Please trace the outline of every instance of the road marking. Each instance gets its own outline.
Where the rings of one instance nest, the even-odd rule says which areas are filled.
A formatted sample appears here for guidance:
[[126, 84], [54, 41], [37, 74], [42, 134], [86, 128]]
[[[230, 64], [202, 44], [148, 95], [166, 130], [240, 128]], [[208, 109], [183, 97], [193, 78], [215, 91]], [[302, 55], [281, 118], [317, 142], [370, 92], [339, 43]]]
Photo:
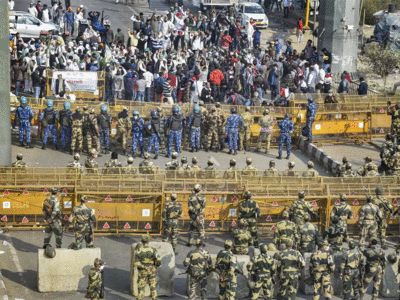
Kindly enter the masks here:
[[5, 234], [6, 238], [7, 241], [10, 247], [10, 251], [12, 256], [12, 259], [16, 266], [17, 272], [21, 273], [18, 275], [22, 276], [23, 270], [20, 263], [18, 256], [15, 249], [11, 238], [9, 235], [10, 234]]
[[3, 300], [9, 300], [7, 291], [5, 284], [3, 280], [3, 277], [0, 271], [0, 282], [1, 288], [2, 288], [4, 293], [6, 294], [4, 295], [2, 295], [1, 298]]

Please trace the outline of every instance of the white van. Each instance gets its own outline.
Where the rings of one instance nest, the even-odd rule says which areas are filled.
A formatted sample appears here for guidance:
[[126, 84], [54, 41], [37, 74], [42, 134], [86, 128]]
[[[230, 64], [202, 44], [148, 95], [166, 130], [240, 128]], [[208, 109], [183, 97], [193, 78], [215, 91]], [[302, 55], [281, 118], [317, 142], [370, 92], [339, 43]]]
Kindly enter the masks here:
[[50, 34], [57, 34], [59, 30], [59, 26], [53, 23], [49, 22], [50, 23], [45, 23], [35, 17], [28, 12], [16, 11], [10, 11], [9, 16], [10, 34], [14, 35], [19, 32], [21, 38], [25, 39], [32, 38], [38, 39], [40, 36]]
[[267, 28], [268, 26], [268, 19], [263, 9], [259, 4], [251, 2], [245, 2], [238, 4], [236, 8], [236, 17], [238, 17], [241, 21], [242, 26], [246, 25], [248, 20], [253, 19], [253, 20], [256, 24], [257, 27], [262, 28]]

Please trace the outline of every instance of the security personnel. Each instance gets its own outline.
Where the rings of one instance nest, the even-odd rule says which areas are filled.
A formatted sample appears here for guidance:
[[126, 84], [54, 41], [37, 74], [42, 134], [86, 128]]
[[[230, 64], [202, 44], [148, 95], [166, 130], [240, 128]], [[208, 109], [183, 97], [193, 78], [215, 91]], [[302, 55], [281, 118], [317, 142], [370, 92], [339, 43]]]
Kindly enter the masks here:
[[188, 129], [190, 133], [191, 147], [191, 152], [195, 152], [194, 151], [198, 152], [200, 148], [200, 139], [201, 127], [203, 124], [205, 120], [204, 116], [200, 111], [200, 106], [196, 104], [193, 108], [193, 112], [191, 114], [189, 118], [188, 125]]
[[166, 170], [178, 170], [180, 168], [180, 164], [178, 160], [177, 161], [178, 154], [177, 152], [173, 152], [171, 157], [172, 159], [172, 160], [166, 163], [165, 166]]
[[[101, 107], [101, 113], [97, 115], [99, 129], [100, 131], [100, 143], [102, 150], [104, 154], [109, 154], [109, 139], [111, 128], [111, 115], [107, 113], [108, 109], [108, 108], [106, 104], [102, 104]], [[104, 150], [103, 148], [104, 145]]]
[[15, 124], [19, 124], [19, 138], [20, 146], [24, 148], [24, 132], [26, 135], [26, 148], [33, 148], [33, 146], [31, 146], [31, 133], [30, 128], [32, 119], [34, 118], [34, 114], [30, 106], [27, 105], [27, 100], [25, 96], [21, 96], [20, 103], [21, 101], [21, 105], [16, 109], [15, 114]]
[[293, 249], [293, 242], [288, 240], [286, 244], [287, 249], [283, 250], [277, 257], [278, 261], [278, 266], [279, 288], [278, 299], [287, 299], [294, 300], [296, 297], [299, 285], [299, 276], [301, 269], [305, 268], [305, 263], [304, 259], [299, 251]]
[[370, 194], [366, 196], [367, 203], [360, 209], [358, 223], [361, 229], [361, 233], [359, 245], [363, 246], [365, 242], [367, 235], [371, 239], [377, 237], [377, 231], [378, 223], [382, 222], [383, 216], [378, 206], [373, 203], [373, 198]]
[[248, 190], [244, 192], [244, 197], [245, 199], [240, 203], [239, 212], [239, 220], [241, 219], [245, 219], [248, 223], [248, 228], [251, 234], [252, 238], [250, 245], [252, 245], [257, 248], [259, 247], [258, 235], [257, 226], [257, 220], [260, 215], [260, 209], [257, 202], [255, 200], [251, 200], [251, 194]]
[[228, 154], [232, 154], [232, 151], [234, 151], [233, 155], [237, 155], [237, 151], [238, 147], [237, 143], [238, 141], [238, 130], [241, 130], [244, 126], [244, 122], [241, 116], [237, 115], [237, 111], [235, 107], [231, 108], [231, 116], [228, 117], [226, 121], [225, 130], [226, 134], [229, 138], [229, 150]]
[[336, 173], [336, 177], [345, 177], [343, 176], [346, 170], [346, 165], [349, 161], [347, 157], [343, 157], [342, 162], [343, 164], [337, 167]]
[[249, 278], [251, 278], [252, 285], [251, 294], [251, 299], [254, 300], [258, 299], [262, 287], [263, 291], [264, 299], [272, 300], [272, 285], [276, 271], [276, 265], [272, 257], [267, 254], [268, 247], [264, 244], [260, 244], [260, 250], [261, 254], [254, 256], [251, 260], [246, 266], [249, 273]]
[[249, 251], [249, 246], [252, 239], [250, 232], [247, 229], [248, 223], [245, 219], [242, 219], [238, 220], [238, 228], [233, 231], [234, 239], [234, 248], [233, 253], [239, 255], [247, 255]]
[[283, 146], [286, 142], [287, 155], [286, 159], [290, 159], [291, 149], [291, 134], [294, 130], [294, 126], [292, 121], [289, 119], [289, 115], [286, 112], [285, 116], [285, 119], [280, 122], [278, 126], [280, 130], [279, 148], [278, 153], [279, 154], [277, 157], [278, 159], [282, 159], [282, 152]]
[[106, 295], [102, 295], [102, 285], [104, 288], [103, 277], [103, 271], [105, 263], [104, 261], [99, 259], [100, 258], [96, 258], [94, 261], [94, 268], [91, 268], [88, 275], [88, 285], [87, 292], [84, 298], [88, 298], [94, 300], [104, 300]]
[[[89, 127], [86, 132], [87, 145], [88, 149], [88, 153], [91, 153], [90, 152], [93, 147], [93, 141], [98, 154], [100, 151], [100, 142], [99, 137], [100, 139], [100, 133], [98, 127], [98, 121], [94, 108], [89, 109], [89, 114], [87, 117], [87, 123]], [[101, 156], [100, 154], [99, 157]]]
[[152, 110], [151, 113], [151, 118], [148, 122], [148, 123], [147, 127], [149, 135], [148, 142], [148, 147], [147, 152], [151, 154], [153, 145], [154, 145], [155, 153], [154, 159], [158, 159], [159, 153], [159, 146], [161, 142], [161, 119], [159, 115], [157, 110]]
[[286, 244], [286, 241], [291, 240], [295, 246], [298, 244], [299, 239], [297, 226], [293, 222], [289, 221], [289, 213], [286, 209], [282, 212], [282, 216], [283, 220], [277, 223], [274, 233], [274, 243], [279, 249], [280, 245]]
[[274, 160], [271, 160], [269, 163], [269, 169], [264, 171], [264, 176], [278, 176], [278, 172], [279, 172], [277, 168], [276, 169], [276, 164]]
[[[249, 151], [250, 150], [251, 132], [251, 127], [254, 123], [254, 118], [250, 112], [250, 108], [251, 107], [247, 106], [245, 108], [245, 112], [241, 114], [241, 118], [242, 118], [244, 123], [244, 127], [241, 128], [240, 133], [240, 142], [239, 149], [240, 151], [244, 149], [245, 151]], [[244, 139], [246, 139], [246, 144], [244, 148], [244, 145]]]
[[303, 255], [306, 253], [312, 253], [315, 251], [316, 247], [320, 245], [322, 241], [319, 231], [318, 227], [310, 222], [309, 221], [309, 215], [305, 215], [304, 218], [305, 223], [304, 224], [299, 226], [298, 234], [299, 236], [298, 249]]
[[89, 117], [89, 106], [87, 105], [83, 105], [83, 110], [82, 114], [83, 118], [82, 133], [84, 141], [85, 140], [87, 139], [87, 136], [89, 128], [89, 121], [88, 123]]
[[325, 231], [322, 236], [323, 240], [324, 240], [331, 245], [332, 250], [335, 252], [341, 252], [343, 248], [343, 242], [347, 242], [348, 240], [348, 236], [347, 232], [344, 228], [340, 226], [339, 222], [339, 218], [335, 215], [332, 219], [332, 226], [328, 227]]
[[67, 172], [72, 173], [74, 173], [79, 174], [82, 170], [82, 166], [80, 162], [79, 163], [80, 157], [81, 156], [77, 153], [75, 153], [74, 156], [74, 161], [68, 163], [67, 168]]
[[63, 232], [61, 220], [62, 216], [59, 199], [57, 197], [58, 192], [59, 192], [57, 188], [52, 188], [52, 195], [46, 198], [43, 204], [43, 210], [44, 220], [46, 224], [45, 230], [44, 247], [45, 250], [47, 244], [50, 244], [51, 236], [54, 231], [56, 242], [56, 248], [61, 248], [62, 242], [62, 238]]
[[71, 149], [71, 155], [75, 152], [76, 146], [77, 141], [78, 143], [78, 151], [79, 155], [82, 151], [83, 147], [83, 136], [82, 132], [83, 122], [83, 115], [80, 111], [80, 107], [76, 107], [75, 109], [75, 113], [71, 115], [70, 120], [71, 128], [72, 128]]
[[172, 108], [172, 110], [173, 114], [168, 118], [166, 123], [166, 127], [169, 132], [168, 143], [167, 157], [171, 157], [172, 147], [173, 142], [175, 141], [175, 150], [179, 157], [182, 139], [182, 130], [184, 126], [185, 120], [184, 116], [181, 113], [181, 108], [177, 105]]
[[393, 134], [397, 134], [399, 133], [400, 125], [400, 105], [399, 103], [394, 106], [390, 107], [388, 104], [387, 115], [391, 115], [391, 131]]
[[39, 119], [42, 123], [43, 129], [44, 127], [43, 138], [43, 144], [42, 149], [45, 150], [46, 148], [47, 140], [49, 132], [50, 131], [52, 135], [52, 138], [55, 150], [58, 150], [57, 142], [56, 127], [55, 121], [56, 123], [57, 110], [52, 107], [53, 105], [53, 101], [51, 100], [47, 100], [47, 108], [43, 110], [41, 114], [40, 115]]
[[144, 159], [139, 165], [139, 172], [142, 174], [155, 174], [156, 172], [156, 168], [150, 160], [150, 154], [146, 152], [145, 154], [144, 152]]
[[223, 126], [222, 124], [223, 124], [221, 116], [216, 112], [216, 107], [211, 105], [211, 109], [210, 114], [208, 114], [206, 118], [207, 136], [207, 144], [205, 149], [207, 153], [211, 149], [213, 144], [216, 148], [215, 152], [216, 151], [218, 151], [219, 141], [220, 138], [219, 133], [219, 128]]
[[164, 209], [162, 215], [163, 220], [164, 228], [163, 242], [167, 242], [171, 237], [171, 244], [175, 253], [176, 251], [177, 242], [179, 231], [178, 221], [182, 216], [183, 212], [182, 211], [182, 205], [177, 202], [177, 196], [175, 193], [171, 195], [171, 201], [165, 203]]
[[320, 246], [320, 250], [312, 254], [310, 260], [310, 272], [313, 276], [314, 293], [313, 300], [319, 300], [320, 296], [320, 287], [324, 290], [325, 299], [331, 299], [332, 294], [331, 275], [335, 269], [335, 265], [332, 256], [328, 250], [328, 244], [325, 240]]
[[307, 133], [309, 134], [306, 136], [309, 142], [312, 142], [312, 125], [315, 120], [316, 111], [317, 109], [316, 104], [312, 98], [308, 98], [308, 103], [306, 115], [306, 126], [308, 130]]
[[346, 168], [345, 173], [340, 177], [349, 178], [355, 177], [357, 176], [356, 174], [352, 169], [352, 165], [349, 163], [347, 163], [345, 167]]
[[111, 159], [104, 164], [103, 174], [120, 174], [122, 173], [121, 170], [122, 165], [120, 161], [118, 159], [118, 153], [114, 151], [111, 154]]
[[189, 247], [193, 244], [194, 234], [194, 230], [197, 231], [204, 245], [205, 236], [204, 223], [204, 213], [206, 206], [206, 200], [205, 196], [200, 194], [201, 187], [198, 183], [194, 187], [194, 193], [190, 195], [188, 199], [188, 203], [190, 222], [188, 241], [187, 246]]
[[335, 203], [335, 204], [330, 214], [331, 221], [335, 216], [337, 217], [339, 221], [339, 225], [347, 231], [347, 220], [352, 218], [353, 213], [351, 207], [346, 202], [347, 198], [346, 194], [341, 194], [339, 199], [339, 203]]
[[219, 276], [219, 300], [225, 299], [232, 300], [236, 298], [237, 286], [237, 277], [236, 272], [239, 271], [237, 261], [235, 257], [232, 252], [232, 241], [226, 240], [224, 244], [225, 250], [221, 250], [217, 255], [215, 268], [216, 272]]
[[268, 153], [269, 152], [272, 133], [272, 129], [273, 119], [269, 114], [270, 113], [269, 109], [265, 109], [263, 112], [263, 117], [259, 118], [258, 123], [260, 126], [260, 133], [258, 138], [258, 142], [256, 152], [262, 151], [261, 150], [261, 143], [263, 139], [266, 139], [267, 141], [266, 151], [264, 152]]
[[310, 214], [315, 215], [315, 211], [313, 207], [312, 207], [310, 203], [305, 201], [305, 192], [303, 191], [299, 191], [298, 196], [298, 200], [294, 201], [291, 206], [290, 209], [290, 215], [293, 221], [299, 226], [304, 224], [305, 220], [305, 216]]
[[257, 176], [257, 169], [253, 166], [252, 165], [252, 160], [249, 156], [248, 158], [247, 156], [246, 161], [247, 166], [243, 169], [242, 174], [242, 175], [249, 176]]
[[135, 249], [134, 260], [134, 265], [138, 270], [138, 293], [137, 300], [143, 300], [145, 293], [146, 281], [148, 281], [150, 289], [151, 299], [156, 300], [157, 298], [157, 292], [156, 288], [157, 284], [157, 278], [156, 271], [159, 266], [161, 266], [161, 259], [156, 249], [149, 246], [149, 241], [150, 237], [147, 235], [142, 235], [142, 244], [138, 244]]
[[65, 103], [64, 101], [64, 109], [59, 111], [57, 116], [57, 120], [60, 126], [61, 136], [62, 153], [66, 151], [66, 148], [70, 148], [71, 146], [72, 128], [71, 130], [70, 118], [72, 114], [70, 110], [70, 102], [66, 101]]
[[82, 245], [83, 240], [85, 240], [87, 248], [94, 248], [93, 241], [93, 236], [94, 234], [93, 225], [96, 221], [96, 218], [94, 210], [86, 205], [87, 201], [88, 201], [87, 196], [83, 195], [80, 200], [81, 202], [80, 206], [75, 206], [69, 218], [69, 223], [73, 224], [75, 240], [75, 246], [79, 244]]
[[213, 268], [212, 264], [212, 260], [209, 252], [203, 249], [203, 243], [201, 239], [196, 239], [196, 249], [189, 252], [184, 261], [183, 264], [186, 268], [189, 275], [189, 299], [193, 300], [197, 298], [196, 292], [198, 285], [200, 288], [200, 294], [202, 300], [207, 300], [207, 276]]
[[122, 148], [124, 152], [124, 156], [128, 154], [127, 144], [127, 140], [129, 135], [129, 133], [132, 127], [132, 123], [128, 113], [129, 108], [127, 107], [123, 107], [123, 109], [119, 114], [118, 112], [117, 121], [117, 133], [115, 137], [116, 140], [121, 139], [122, 147]]
[[142, 158], [144, 154], [144, 149], [143, 130], [144, 130], [146, 126], [144, 120], [139, 115], [139, 110], [135, 110], [131, 113], [133, 114], [132, 123], [132, 157], [136, 157], [136, 150], [138, 143], [139, 145]]
[[97, 152], [93, 147], [89, 155], [90, 156], [86, 158], [85, 163], [86, 172], [89, 174], [98, 174], [98, 164], [96, 160], [95, 159], [97, 156]]
[[193, 171], [198, 171], [202, 169], [198, 166], [198, 161], [197, 157], [193, 157], [192, 160], [192, 165], [190, 166]]
[[129, 156], [127, 160], [127, 166], [123, 167], [122, 171], [124, 175], [125, 174], [133, 175], [137, 174], [137, 168], [133, 166], [134, 159], [132, 158], [134, 157]]
[[205, 169], [205, 178], [216, 178], [216, 168], [215, 168], [213, 159], [209, 159], [207, 163], [207, 167]]
[[[349, 247], [349, 251], [343, 252], [342, 260], [340, 266], [340, 271], [339, 276], [343, 283], [343, 291], [345, 300], [355, 299], [359, 299], [360, 295], [361, 286], [360, 279], [360, 266], [363, 265], [364, 258], [360, 250], [356, 246], [356, 242], [351, 239], [348, 243]], [[351, 294], [353, 289], [353, 295]]]
[[388, 225], [387, 223], [387, 219], [393, 212], [393, 207], [391, 203], [386, 198], [382, 196], [383, 194], [383, 187], [379, 186], [375, 188], [376, 195], [374, 198], [374, 202], [379, 208], [381, 212], [382, 216], [382, 220], [378, 225], [378, 236], [380, 240], [381, 244], [381, 248], [385, 250], [389, 248], [387, 246], [386, 243], [386, 230]]
[[12, 163], [12, 167], [15, 168], [22, 170], [25, 170], [29, 167], [25, 164], [27, 163], [23, 161], [23, 155], [19, 153], [16, 157], [17, 161], [16, 161]]
[[283, 176], [295, 176], [297, 177], [296, 171], [294, 171], [295, 163], [294, 161], [289, 161], [288, 165], [288, 169], [283, 172]]
[[376, 300], [378, 297], [381, 280], [384, 273], [386, 264], [386, 260], [384, 252], [377, 246], [378, 242], [378, 238], [371, 238], [369, 248], [365, 249], [363, 253], [366, 259], [366, 266], [365, 270], [366, 270], [363, 282], [361, 298], [363, 298], [363, 296], [366, 292], [371, 281], [374, 281], [371, 300]]
[[358, 175], [363, 176], [367, 176], [369, 172], [373, 170], [376, 171], [378, 170], [378, 167], [373, 163], [372, 162], [372, 158], [370, 157], [366, 157], [364, 158], [365, 162], [364, 166], [360, 167], [357, 171]]
[[229, 165], [230, 163], [230, 167], [224, 172], [224, 179], [235, 179], [236, 177], [236, 170], [237, 172], [236, 165], [236, 161], [235, 159], [231, 159]]
[[319, 176], [318, 170], [317, 172], [314, 168], [314, 163], [311, 161], [309, 161], [307, 165], [308, 169], [308, 170], [302, 173], [302, 177], [313, 178]]

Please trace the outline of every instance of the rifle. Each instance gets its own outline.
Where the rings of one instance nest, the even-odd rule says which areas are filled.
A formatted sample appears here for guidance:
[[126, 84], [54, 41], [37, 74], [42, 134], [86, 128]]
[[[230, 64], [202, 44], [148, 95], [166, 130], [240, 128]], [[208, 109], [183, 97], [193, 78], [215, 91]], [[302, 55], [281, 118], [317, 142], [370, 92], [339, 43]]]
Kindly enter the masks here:
[[160, 136], [153, 123], [151, 121], [151, 126], [155, 133], [158, 139], [159, 143], [161, 143], [161, 140]]
[[363, 288], [364, 287], [363, 280], [365, 276], [365, 268], [366, 270], [365, 264], [360, 264], [360, 280], [361, 288]]
[[104, 284], [104, 272], [102, 269], [101, 274], [102, 281], [100, 293], [100, 298], [105, 299], [105, 293], [104, 289], [105, 291]]

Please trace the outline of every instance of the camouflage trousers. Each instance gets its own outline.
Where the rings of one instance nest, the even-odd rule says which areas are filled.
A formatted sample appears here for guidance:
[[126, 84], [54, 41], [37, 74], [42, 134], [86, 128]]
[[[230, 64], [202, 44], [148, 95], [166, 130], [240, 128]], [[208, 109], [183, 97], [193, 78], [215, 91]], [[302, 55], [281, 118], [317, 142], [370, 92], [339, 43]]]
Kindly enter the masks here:
[[258, 139], [257, 149], [259, 150], [261, 149], [261, 145], [262, 141], [266, 139], [267, 144], [266, 149], [266, 151], [269, 151], [270, 147], [271, 137], [272, 136], [271, 133], [264, 132], [260, 132]]
[[331, 299], [332, 292], [331, 279], [330, 273], [326, 272], [317, 272], [315, 273], [314, 274], [314, 289], [313, 300], [319, 300], [320, 296], [321, 293], [319, 291], [321, 286], [324, 292], [324, 297], [327, 299]]
[[247, 228], [250, 233], [252, 238], [249, 244], [250, 245], [256, 247], [260, 246], [259, 245], [258, 235], [257, 226], [257, 220], [254, 218], [248, 218], [250, 219], [246, 219], [248, 223], [248, 228]]
[[100, 295], [100, 288], [92, 289], [94, 288], [89, 287], [88, 290], [87, 294], [89, 298], [89, 299], [94, 300], [103, 300], [106, 298], [101, 298]]
[[221, 300], [234, 300], [236, 299], [237, 285], [237, 276], [233, 274], [222, 274], [220, 275], [219, 284], [219, 295], [218, 299]]
[[386, 230], [388, 226], [386, 219], [383, 219], [380, 225], [378, 225], [378, 231], [377, 233], [379, 238], [381, 242], [381, 245], [384, 245], [386, 242]]
[[367, 237], [370, 239], [377, 236], [377, 229], [376, 222], [373, 220], [367, 220], [363, 222], [362, 227], [360, 241], [360, 247], [362, 244], [363, 246], [365, 242]]
[[171, 237], [171, 244], [173, 249], [175, 250], [176, 248], [178, 236], [179, 232], [178, 221], [177, 219], [169, 219], [167, 224], [165, 225], [164, 230], [163, 238], [163, 242], [167, 242]]
[[195, 276], [190, 276], [189, 283], [189, 299], [192, 300], [197, 298], [196, 293], [197, 288], [199, 285], [200, 291], [200, 298], [203, 300], [207, 300], [207, 274], [205, 274], [200, 276], [194, 277]]
[[212, 144], [217, 147], [219, 147], [219, 143], [218, 130], [216, 129], [209, 129], [207, 135], [207, 148], [210, 148]]
[[150, 271], [146, 269], [142, 270], [139, 271], [138, 278], [138, 294], [137, 298], [138, 300], [142, 300], [144, 297], [145, 293], [146, 281], [148, 281], [150, 290], [151, 298], [152, 300], [156, 300], [157, 298], [156, 284], [157, 285], [156, 269], [153, 265], [153, 271]]
[[78, 150], [82, 150], [83, 146], [83, 141], [82, 128], [80, 127], [73, 127], [72, 130], [71, 146], [71, 150], [74, 151], [76, 147], [76, 143], [78, 142]]
[[372, 266], [369, 268], [369, 272], [366, 272], [363, 282], [362, 294], [365, 294], [369, 285], [373, 280], [373, 285], [372, 296], [376, 298], [378, 297], [380, 284], [382, 279], [382, 273], [381, 275], [382, 270], [381, 266]]
[[97, 135], [93, 135], [88, 133], [86, 137], [88, 150], [89, 154], [90, 152], [93, 147], [93, 141], [95, 145], [95, 150], [96, 148], [97, 152], [100, 152], [100, 141]]
[[[358, 269], [349, 269], [348, 274], [346, 274], [346, 270], [345, 269], [345, 274], [343, 278], [343, 287], [344, 299], [347, 300], [353, 299], [357, 299], [360, 294], [361, 285], [360, 282], [360, 274]], [[353, 297], [352, 294], [352, 289], [354, 292]]]
[[296, 297], [299, 286], [299, 276], [297, 272], [282, 272], [279, 281], [280, 284], [279, 291], [277, 299], [280, 300], [287, 299], [294, 300]]
[[83, 240], [85, 240], [87, 249], [88, 248], [90, 248], [94, 247], [93, 244], [93, 233], [92, 233], [88, 224], [76, 224], [76, 226], [74, 230], [75, 242], [78, 242], [82, 244]]
[[246, 131], [246, 129], [242, 128], [240, 131], [239, 136], [240, 139], [239, 144], [239, 151], [242, 151], [244, 146], [244, 139], [246, 139], [246, 149], [248, 149], [250, 147], [251, 131], [249, 127]]
[[188, 242], [189, 244], [193, 244], [194, 242], [194, 233], [195, 229], [198, 233], [199, 234], [199, 238], [203, 241], [204, 244], [205, 235], [204, 222], [204, 216], [202, 215], [198, 217], [198, 220], [194, 220], [192, 219], [190, 220], [189, 229]]
[[114, 139], [118, 141], [121, 140], [122, 148], [122, 149], [126, 150], [127, 148], [127, 144], [128, 132], [129, 132], [126, 128], [120, 127], [121, 128], [117, 128], [117, 133]]
[[53, 231], [54, 232], [56, 241], [56, 246], [57, 248], [61, 248], [62, 242], [62, 238], [63, 232], [62, 225], [60, 220], [56, 220], [56, 221], [46, 225], [45, 230], [44, 244], [50, 244], [50, 243]]
[[261, 291], [261, 287], [263, 289], [264, 299], [272, 299], [272, 279], [269, 275], [265, 276], [263, 273], [264, 276], [259, 276], [254, 282], [254, 287], [251, 292], [252, 292], [252, 294], [251, 299], [254, 300], [258, 299]]
[[233, 253], [239, 255], [247, 255], [249, 251], [249, 250], [248, 246], [236, 246], [235, 244]]

